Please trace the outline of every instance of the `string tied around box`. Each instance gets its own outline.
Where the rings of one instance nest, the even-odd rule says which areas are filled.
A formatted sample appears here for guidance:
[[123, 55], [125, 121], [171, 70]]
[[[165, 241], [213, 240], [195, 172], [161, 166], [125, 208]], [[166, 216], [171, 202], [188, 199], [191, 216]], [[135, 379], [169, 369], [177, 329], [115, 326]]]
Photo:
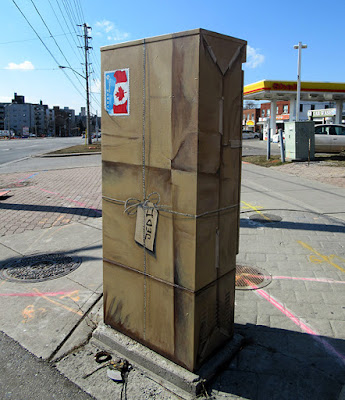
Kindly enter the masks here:
[[[148, 208], [153, 208], [160, 212], [167, 213], [175, 215], [189, 218], [196, 219], [221, 212], [236, 208], [240, 205], [237, 203], [233, 205], [215, 209], [198, 214], [187, 213], [183, 212], [179, 212], [171, 209], [166, 205], [160, 205], [160, 196], [158, 192], [153, 192], [148, 195], [146, 199], [142, 201], [136, 198], [129, 198], [126, 200], [121, 200], [102, 195], [103, 200], [116, 204], [124, 206], [124, 213], [130, 216], [137, 214], [137, 207]], [[158, 199], [152, 199], [153, 195], [157, 195]]]

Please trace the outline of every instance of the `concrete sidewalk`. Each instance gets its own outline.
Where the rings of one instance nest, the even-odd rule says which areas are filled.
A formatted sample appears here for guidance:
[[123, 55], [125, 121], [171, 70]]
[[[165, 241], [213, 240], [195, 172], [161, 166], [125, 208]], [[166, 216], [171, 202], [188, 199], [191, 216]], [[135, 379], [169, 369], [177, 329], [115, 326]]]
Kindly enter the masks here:
[[[237, 332], [245, 337], [244, 347], [231, 362], [208, 387], [209, 395], [216, 399], [338, 399], [345, 378], [345, 189], [292, 176], [274, 170], [244, 164], [243, 169], [239, 265], [260, 270], [264, 279], [255, 286], [236, 291], [235, 323]], [[97, 399], [120, 399], [124, 393], [124, 386], [111, 381], [103, 368], [84, 380], [82, 376], [98, 368], [94, 358], [97, 348], [89, 341], [90, 335], [102, 318], [102, 259], [100, 166], [67, 170], [45, 171], [35, 174], [1, 174], [1, 187], [10, 187], [12, 196], [0, 201], [0, 256], [2, 272], [11, 264], [17, 266], [7, 273], [19, 277], [23, 275], [19, 262], [26, 256], [55, 253], [68, 257], [71, 263], [81, 261], [80, 266], [67, 275], [42, 281], [11, 280], [5, 277], [0, 281], [0, 329], [38, 357], [52, 361], [63, 374]], [[135, 367], [128, 376], [126, 399], [178, 399], [175, 395], [141, 374]], [[39, 260], [44, 268], [50, 262]]]

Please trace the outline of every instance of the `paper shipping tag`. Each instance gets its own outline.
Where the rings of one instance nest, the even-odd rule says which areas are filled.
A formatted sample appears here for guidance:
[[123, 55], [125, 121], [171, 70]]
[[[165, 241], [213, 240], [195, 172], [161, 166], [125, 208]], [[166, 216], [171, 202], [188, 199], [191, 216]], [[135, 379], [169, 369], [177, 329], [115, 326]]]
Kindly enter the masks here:
[[156, 232], [157, 223], [158, 217], [158, 211], [154, 208], [152, 203], [147, 203], [148, 208], [144, 209], [141, 205], [137, 207], [137, 214], [135, 234], [135, 241], [151, 251], [153, 251], [154, 247]]

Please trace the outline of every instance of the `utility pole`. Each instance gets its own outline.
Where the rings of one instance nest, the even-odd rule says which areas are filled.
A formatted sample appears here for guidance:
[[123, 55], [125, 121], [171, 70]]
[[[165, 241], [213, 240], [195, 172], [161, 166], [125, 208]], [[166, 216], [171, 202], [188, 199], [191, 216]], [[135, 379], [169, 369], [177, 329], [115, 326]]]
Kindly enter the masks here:
[[85, 68], [86, 90], [86, 103], [87, 109], [86, 126], [87, 132], [88, 144], [92, 144], [92, 139], [90, 123], [90, 115], [89, 84], [89, 68], [88, 53], [89, 49], [93, 49], [89, 45], [89, 39], [92, 39], [91, 38], [88, 34], [88, 30], [92, 29], [85, 22], [83, 25], [79, 25], [77, 26], [82, 26], [84, 29], [84, 36], [83, 34], [84, 41], [85, 63]]

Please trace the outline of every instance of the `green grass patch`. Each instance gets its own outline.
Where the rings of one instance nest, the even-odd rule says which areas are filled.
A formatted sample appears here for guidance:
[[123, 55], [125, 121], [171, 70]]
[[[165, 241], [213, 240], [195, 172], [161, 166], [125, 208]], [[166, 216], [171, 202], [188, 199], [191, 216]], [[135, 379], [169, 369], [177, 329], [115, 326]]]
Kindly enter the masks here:
[[273, 156], [268, 160], [267, 161], [267, 156], [261, 155], [263, 156], [246, 156], [242, 157], [242, 161], [265, 167], [279, 166], [282, 165], [289, 163], [289, 162], [282, 163], [280, 157], [275, 155]]
[[81, 145], [77, 145], [58, 150], [48, 153], [51, 154], [66, 154], [81, 153], [85, 153], [100, 152], [101, 150], [101, 143], [97, 142], [90, 145], [89, 144], [85, 145], [86, 144]]

